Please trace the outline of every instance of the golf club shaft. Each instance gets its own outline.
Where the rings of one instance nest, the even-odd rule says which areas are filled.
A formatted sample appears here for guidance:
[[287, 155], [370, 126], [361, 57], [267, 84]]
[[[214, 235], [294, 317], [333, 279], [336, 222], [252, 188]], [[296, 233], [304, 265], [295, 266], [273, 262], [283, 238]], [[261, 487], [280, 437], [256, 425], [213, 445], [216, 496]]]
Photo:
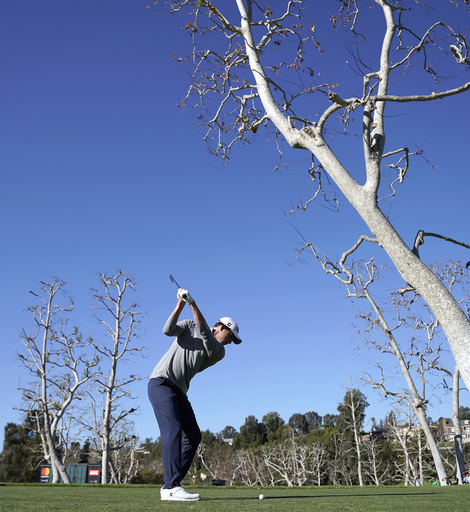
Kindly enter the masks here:
[[[182, 288], [177, 282], [174, 277], [170, 274], [170, 280], [176, 285], [178, 289]], [[185, 301], [188, 298], [186, 293], [184, 294], [182, 294], [181, 296]]]

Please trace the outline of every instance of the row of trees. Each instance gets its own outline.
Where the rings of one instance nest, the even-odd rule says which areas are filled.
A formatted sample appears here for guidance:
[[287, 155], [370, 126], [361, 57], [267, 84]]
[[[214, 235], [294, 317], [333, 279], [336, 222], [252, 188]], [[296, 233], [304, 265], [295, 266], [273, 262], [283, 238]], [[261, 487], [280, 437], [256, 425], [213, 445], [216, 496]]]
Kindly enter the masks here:
[[[226, 480], [229, 484], [240, 483], [247, 485], [354, 485], [383, 485], [401, 483], [408, 485], [424, 485], [426, 478], [437, 476], [432, 456], [422, 430], [418, 427], [410, 409], [397, 409], [366, 434], [359, 427], [366, 403], [365, 398], [359, 390], [348, 390], [336, 415], [328, 415], [326, 422], [318, 423], [318, 415], [312, 413], [294, 415], [286, 425], [276, 413], [268, 413], [260, 423], [253, 417], [248, 417], [235, 438], [232, 446], [220, 442], [222, 437], [205, 432], [198, 454], [198, 458], [192, 468], [192, 477], [196, 482], [208, 475], [213, 478]], [[458, 470], [453, 445], [442, 436], [442, 430], [439, 423], [433, 426], [434, 435], [445, 462], [447, 475], [456, 475]], [[317, 418], [311, 427], [307, 418], [313, 414]], [[268, 425], [280, 424], [278, 429], [273, 431]], [[300, 419], [302, 425], [301, 429], [294, 426]], [[268, 437], [276, 437], [277, 441], [267, 441]], [[468, 409], [461, 414], [469, 418]], [[468, 458], [470, 452], [467, 445], [465, 454]]]
[[[66, 462], [77, 461], [77, 448], [85, 442], [87, 460], [102, 464], [102, 483], [120, 483], [129, 481], [142, 467], [142, 455], [132, 421], [133, 408], [130, 384], [137, 379], [121, 361], [141, 349], [134, 342], [141, 315], [135, 302], [128, 300], [129, 293], [135, 291], [132, 276], [120, 272], [113, 276], [100, 275], [100, 291], [93, 290], [95, 316], [104, 328], [100, 339], [85, 338], [75, 327], [69, 328], [68, 316], [73, 310], [73, 300], [64, 292], [64, 283], [57, 279], [50, 283], [42, 283], [39, 292], [31, 292], [37, 302], [29, 308], [36, 327], [31, 333], [24, 330], [21, 339], [23, 349], [17, 358], [29, 375], [30, 381], [22, 386], [24, 425], [7, 425], [6, 439], [20, 438], [19, 447], [27, 443], [32, 454], [30, 470], [41, 461], [51, 463], [54, 482], [69, 480], [65, 468]], [[356, 329], [362, 337], [358, 348], [371, 350], [376, 363], [362, 377], [363, 381], [397, 404], [405, 404], [410, 410], [408, 420], [400, 420], [399, 426], [418, 424], [439, 480], [444, 482], [449, 468], [447, 446], [444, 453], [429, 422], [427, 408], [437, 399], [444, 401], [450, 392], [452, 397], [452, 419], [456, 427], [455, 446], [457, 468], [454, 473], [460, 478], [465, 466], [462, 434], [459, 430], [460, 392], [458, 368], [443, 345], [445, 341], [438, 321], [418, 294], [403, 290], [386, 295], [380, 284], [382, 275], [388, 269], [372, 261], [354, 263], [352, 280], [348, 285], [348, 296], [358, 304], [359, 311]], [[254, 446], [277, 445], [284, 442], [286, 434], [291, 443], [304, 442], [312, 431], [322, 429], [326, 432], [339, 427], [339, 436], [352, 435], [352, 450], [357, 460], [357, 482], [363, 485], [363, 452], [361, 443], [365, 404], [361, 394], [351, 393], [350, 398], [357, 403], [344, 402], [339, 409], [340, 415], [326, 415], [322, 418], [314, 412], [292, 416], [286, 425], [276, 413], [268, 413], [260, 423], [250, 415], [237, 436], [235, 430], [222, 433], [225, 438], [233, 438], [236, 453], [250, 453]], [[466, 309], [468, 301], [468, 271], [460, 262], [433, 266], [433, 271]], [[342, 409], [349, 408], [353, 419], [344, 425]], [[327, 477], [328, 481], [337, 482], [339, 478]]]
[[[348, 388], [335, 414], [321, 416], [315, 412], [293, 414], [286, 423], [277, 412], [266, 413], [260, 422], [254, 415], [249, 415], [238, 431], [230, 425], [217, 434], [205, 430], [188, 477], [192, 483], [203, 483], [208, 479], [225, 480], [228, 485], [238, 484], [254, 486], [293, 485], [383, 485], [399, 483], [422, 486], [427, 478], [438, 476], [433, 454], [424, 431], [411, 406], [399, 405], [380, 422], [373, 420], [371, 429], [364, 430], [365, 411], [368, 406], [366, 396], [357, 388]], [[5, 426], [5, 440], [2, 458], [5, 480], [13, 482], [38, 481], [38, 466], [44, 461], [42, 438], [36, 431], [36, 419], [29, 415], [21, 426], [11, 423]], [[147, 439], [140, 444], [133, 435], [133, 442], [124, 444], [117, 450], [113, 450], [108, 462], [112, 470], [112, 481], [116, 483], [161, 483], [163, 470], [160, 442]], [[462, 467], [454, 443], [444, 436], [444, 419], [434, 423], [426, 418], [445, 468], [445, 476], [440, 479], [442, 486], [446, 484], [447, 476], [454, 475], [457, 479]], [[59, 450], [62, 463], [99, 463], [103, 458], [98, 437], [87, 439], [82, 445], [77, 440]], [[458, 413], [460, 419], [470, 420], [470, 407], [460, 407]], [[470, 444], [465, 444], [462, 451], [463, 469], [470, 456]], [[132, 432], [128, 427], [127, 436]]]
[[[208, 479], [225, 480], [228, 485], [236, 484], [269, 486], [278, 485], [297, 486], [308, 485], [383, 485], [401, 483], [408, 485], [423, 485], [426, 479], [437, 476], [432, 454], [423, 431], [411, 407], [397, 407], [384, 419], [365, 432], [363, 428], [367, 400], [360, 390], [351, 388], [346, 391], [343, 402], [338, 405], [337, 413], [321, 416], [315, 412], [293, 414], [286, 423], [277, 412], [267, 413], [260, 422], [254, 415], [248, 416], [238, 431], [229, 425], [217, 434], [205, 431], [188, 477], [192, 483], [205, 483]], [[3, 456], [5, 479], [14, 482], [38, 481], [37, 467], [43, 460], [41, 449], [41, 436], [34, 432], [34, 420], [30, 418], [21, 425], [8, 424], [5, 429], [5, 442]], [[112, 454], [113, 473], [118, 483], [161, 483], [163, 466], [159, 441], [146, 440], [141, 443], [129, 444]], [[440, 420], [430, 426], [442, 457], [447, 475], [458, 475], [459, 467], [454, 446], [443, 434], [443, 422]], [[65, 460], [70, 463], [95, 463], [101, 460], [100, 452], [92, 447], [98, 444], [89, 439], [82, 445], [78, 442], [71, 443]], [[470, 408], [460, 407], [459, 418], [470, 420]], [[470, 445], [464, 445], [464, 456], [470, 458]]]

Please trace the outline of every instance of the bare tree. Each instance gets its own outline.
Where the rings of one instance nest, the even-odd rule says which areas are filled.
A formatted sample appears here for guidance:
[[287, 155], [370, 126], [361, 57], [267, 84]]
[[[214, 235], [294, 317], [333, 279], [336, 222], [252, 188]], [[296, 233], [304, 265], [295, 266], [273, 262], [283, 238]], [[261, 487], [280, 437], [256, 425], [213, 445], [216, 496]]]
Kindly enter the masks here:
[[262, 450], [262, 455], [264, 463], [269, 469], [273, 473], [278, 475], [280, 481], [284, 482], [290, 487], [296, 485], [297, 478], [299, 477], [298, 473], [297, 454], [298, 448], [294, 429], [290, 428], [286, 430], [288, 431], [289, 439], [278, 445], [263, 445]]
[[243, 485], [252, 486], [258, 485], [263, 486], [268, 486], [270, 479], [269, 471], [263, 462], [263, 458], [256, 450], [250, 449], [240, 449], [235, 452], [236, 468], [236, 475]]
[[338, 406], [340, 413], [338, 420], [340, 426], [344, 426], [346, 430], [352, 433], [354, 442], [353, 445], [356, 456], [358, 481], [360, 486], [363, 486], [362, 461], [362, 443], [361, 432], [365, 415], [365, 408], [369, 405], [366, 401], [364, 396], [359, 390], [352, 387], [351, 379], [349, 376], [349, 385], [343, 403]]
[[[121, 423], [128, 420], [129, 415], [135, 412], [135, 408], [127, 406], [126, 400], [131, 398], [130, 384], [138, 380], [136, 375], [121, 376], [126, 369], [124, 362], [132, 353], [141, 351], [141, 347], [135, 345], [136, 331], [142, 315], [138, 310], [138, 305], [134, 302], [128, 300], [129, 292], [135, 291], [132, 275], [126, 275], [121, 270], [115, 275], [98, 274], [103, 291], [94, 290], [95, 307], [98, 312], [95, 316], [105, 328], [106, 336], [100, 343], [93, 341], [93, 345], [102, 358], [102, 364], [99, 372], [95, 377], [96, 388], [89, 395], [89, 402], [92, 407], [93, 419], [89, 426], [96, 434], [100, 441], [100, 449], [102, 456], [102, 471], [101, 480], [103, 484], [108, 483], [108, 476], [110, 457], [110, 451], [121, 450], [127, 444], [127, 439], [113, 439], [113, 432], [119, 428]], [[95, 396], [97, 390], [102, 401], [97, 402]]]
[[[455, 366], [453, 373], [443, 368], [443, 371], [452, 379], [452, 385], [451, 389], [452, 393], [452, 420], [454, 427], [454, 436], [453, 440], [454, 450], [453, 449], [455, 464], [452, 464], [448, 459], [447, 462], [452, 466], [454, 466], [455, 470], [454, 472], [459, 484], [463, 484], [463, 474], [465, 471], [465, 462], [463, 441], [459, 410], [460, 406], [460, 373], [457, 366]], [[446, 446], [440, 451], [444, 451], [443, 458], [445, 457]]]
[[[465, 470], [465, 463], [463, 449], [463, 441], [459, 415], [460, 403], [460, 372], [457, 364], [455, 364], [452, 370], [441, 363], [438, 368], [443, 374], [449, 378], [450, 383], [444, 377], [444, 386], [452, 391], [452, 419], [455, 431], [454, 441], [455, 457], [455, 471], [458, 482], [462, 484], [462, 475]], [[455, 262], [451, 261], [440, 265], [436, 263], [432, 267], [434, 272], [456, 298], [468, 317], [470, 307], [469, 305], [470, 301], [468, 271], [459, 261]]]
[[377, 439], [374, 437], [363, 442], [362, 449], [364, 456], [363, 469], [365, 474], [373, 484], [378, 486], [388, 482], [391, 477], [391, 464], [388, 462], [383, 463], [381, 460], [381, 456], [383, 449], [384, 440]]
[[92, 344], [92, 339], [85, 340], [76, 328], [69, 331], [67, 320], [64, 316], [73, 310], [73, 301], [64, 291], [64, 282], [56, 278], [52, 283], [41, 282], [40, 293], [29, 292], [40, 301], [29, 308], [36, 325], [35, 331], [29, 334], [24, 330], [20, 341], [24, 346], [24, 351], [18, 354], [18, 358], [33, 380], [29, 385], [21, 388], [28, 413], [36, 419], [37, 431], [41, 437], [45, 459], [51, 463], [54, 483], [59, 482], [61, 477], [64, 483], [70, 483], [60, 451], [77, 433], [78, 420], [72, 412], [76, 400], [81, 398], [81, 388], [93, 377], [98, 358], [88, 351]]
[[[426, 392], [428, 381], [427, 375], [438, 368], [441, 347], [432, 345], [437, 326], [437, 321], [434, 317], [427, 323], [420, 317], [403, 317], [402, 311], [410, 303], [404, 304], [400, 297], [392, 296], [391, 319], [388, 319], [383, 307], [379, 306], [377, 301], [370, 291], [370, 287], [377, 279], [378, 269], [373, 261], [355, 265], [356, 275], [352, 284], [349, 288], [349, 296], [367, 300], [371, 307], [370, 312], [358, 315], [368, 324], [364, 332], [371, 333], [377, 328], [383, 335], [384, 342], [379, 341], [371, 334], [366, 341], [369, 346], [373, 346], [380, 353], [393, 355], [396, 359], [407, 385], [407, 389], [397, 390], [388, 385], [388, 377], [383, 369], [383, 363], [377, 361], [376, 365], [380, 371], [379, 378], [369, 375], [361, 377], [375, 389], [379, 390], [386, 397], [393, 397], [397, 400], [407, 400], [413, 408], [422, 428], [431, 451], [437, 472], [441, 481], [446, 475], [444, 466], [437, 442], [428, 423], [426, 412], [426, 408], [429, 398]], [[405, 325], [410, 323], [417, 329], [426, 331], [427, 339], [423, 348], [419, 347], [420, 339], [412, 336], [407, 342], [406, 351], [402, 348], [395, 333]], [[414, 374], [419, 384], [415, 383]]]
[[[452, 295], [419, 257], [417, 247], [408, 247], [381, 207], [381, 199], [394, 197], [397, 185], [402, 183], [409, 172], [411, 151], [406, 146], [386, 149], [387, 129], [394, 108], [424, 102], [430, 105], [449, 97], [467, 92], [470, 88], [465, 75], [470, 62], [465, 31], [454, 29], [437, 17], [442, 11], [429, 9], [430, 23], [423, 31], [419, 25], [422, 20], [421, 3], [403, 0], [341, 1], [339, 13], [331, 18], [334, 26], [348, 27], [362, 44], [356, 47], [355, 70], [362, 75], [362, 82], [352, 94], [342, 97], [335, 89], [345, 70], [336, 62], [337, 77], [330, 82], [322, 82], [321, 63], [315, 62], [315, 70], [307, 59], [308, 51], [322, 52], [321, 44], [316, 38], [314, 6], [304, 0], [286, 0], [284, 9], [261, 5], [251, 0], [220, 2], [208, 0], [168, 0], [167, 10], [192, 16], [185, 26], [193, 41], [193, 48], [186, 61], [191, 64], [193, 81], [182, 103], [197, 105], [201, 123], [207, 127], [205, 139], [212, 151], [226, 159], [235, 143], [250, 140], [262, 125], [274, 127], [278, 148], [283, 140], [291, 147], [308, 151], [316, 161], [308, 171], [318, 187], [312, 196], [327, 197], [322, 184], [328, 180], [335, 185], [362, 218], [372, 234], [366, 236], [385, 250], [405, 283], [417, 291], [433, 311], [443, 328], [466, 385], [470, 389], [470, 322]], [[342, 121], [344, 129], [361, 134], [365, 179], [361, 184], [351, 170], [357, 166], [357, 158], [343, 164], [338, 154], [328, 143], [328, 129], [334, 130], [337, 120]], [[396, 78], [406, 79], [412, 69], [423, 69], [422, 88], [411, 94], [394, 94], [390, 89]], [[359, 33], [357, 22], [372, 7], [372, 24], [386, 23], [382, 38], [366, 37]], [[446, 89], [439, 79], [439, 66], [445, 66], [452, 61], [455, 68], [442, 67], [441, 74], [460, 74], [454, 81], [455, 87]], [[461, 24], [468, 9], [467, 1], [451, 0], [461, 11]], [[384, 167], [396, 173], [389, 190]], [[354, 87], [354, 82], [341, 85], [345, 91]], [[305, 211], [311, 200], [295, 209]], [[439, 54], [450, 57], [446, 60], [432, 57]], [[365, 62], [378, 62], [374, 68]], [[341, 272], [340, 266], [330, 262], [335, 267]], [[326, 97], [330, 103], [324, 106]]]
[[354, 483], [354, 478], [357, 474], [356, 469], [348, 463], [354, 450], [344, 430], [336, 430], [331, 436], [327, 464], [327, 470], [330, 481], [334, 486], [347, 485], [352, 486]]
[[[366, 297], [372, 307], [371, 313], [359, 315], [368, 322], [368, 327], [365, 331], [369, 336], [366, 343], [383, 354], [393, 354], [397, 359], [408, 386], [408, 391], [393, 393], [386, 383], [386, 376], [382, 371], [379, 381], [368, 376], [366, 380], [386, 395], [408, 400], [414, 408], [434, 457], [436, 458], [439, 447], [427, 424], [426, 407], [431, 398], [436, 392], [436, 386], [431, 383], [442, 374], [445, 388], [452, 389], [453, 395], [452, 417], [458, 424], [459, 402], [459, 375], [458, 368], [449, 371], [448, 365], [442, 357], [444, 340], [440, 339], [440, 324], [432, 312], [417, 294], [408, 294], [401, 290], [396, 294], [391, 295], [391, 306], [388, 312], [386, 302], [379, 306], [369, 289], [378, 276], [376, 265], [372, 261], [364, 264], [366, 279], [360, 273], [358, 264], [356, 279], [358, 285], [350, 289], [350, 297]], [[454, 295], [464, 310], [468, 311], [468, 277], [466, 271], [459, 262], [448, 262], [444, 264], [432, 264], [433, 271]], [[464, 471], [463, 450], [461, 440], [461, 433], [456, 432], [455, 449], [459, 474]], [[372, 331], [378, 327], [387, 338], [387, 344], [381, 343], [372, 336]], [[442, 462], [435, 458], [440, 479], [444, 479], [445, 471]], [[408, 328], [412, 333], [408, 336], [397, 332]], [[452, 384], [447, 383], [445, 377], [450, 377]], [[393, 320], [387, 319], [387, 314], [394, 316]]]
[[204, 471], [208, 472], [213, 479], [220, 479], [228, 481], [231, 486], [233, 482], [234, 468], [234, 458], [232, 448], [227, 444], [223, 443], [220, 438], [220, 436], [216, 447], [208, 455], [207, 444], [203, 442], [199, 444], [193, 465], [195, 468], [195, 475], [202, 465]]
[[324, 468], [326, 460], [326, 449], [323, 443], [314, 443], [310, 445], [310, 471], [312, 475], [312, 481], [316, 482], [317, 487], [321, 485], [322, 478], [324, 474]]
[[[109, 464], [111, 476], [111, 482], [118, 484], [128, 484], [141, 468], [141, 462], [137, 456], [136, 452], [138, 445], [138, 438], [134, 433], [134, 422], [124, 420], [120, 422], [117, 427], [112, 432], [110, 445], [111, 445]], [[112, 449], [116, 447], [120, 447], [117, 449]]]
[[[413, 433], [416, 429], [413, 430], [413, 426], [416, 419], [412, 406], [408, 403], [406, 404], [398, 403], [394, 410], [389, 416], [386, 422], [386, 426], [387, 430], [396, 444], [400, 449], [402, 456], [400, 460], [394, 461], [395, 467], [404, 482], [404, 486], [424, 486], [424, 473], [422, 452], [421, 435], [418, 436], [417, 450], [414, 441]], [[405, 412], [400, 406], [404, 406]], [[416, 430], [420, 433], [419, 429]]]
[[289, 487], [296, 486], [302, 486], [309, 481], [317, 480], [317, 484], [320, 485], [323, 467], [325, 460], [325, 447], [320, 443], [305, 443], [301, 442], [294, 428], [287, 428], [284, 433], [285, 437], [284, 443], [276, 444], [267, 444], [263, 445], [261, 451], [264, 465], [267, 467], [271, 476], [271, 481], [270, 485], [277, 485], [282, 482], [286, 483]]
[[213, 479], [217, 479], [217, 472], [214, 473], [209, 465], [207, 464], [205, 459], [207, 446], [204, 442], [201, 442], [198, 446], [196, 453], [196, 460], [199, 460], [202, 465], [210, 474]]
[[453, 400], [452, 417], [455, 428], [454, 442], [456, 458], [456, 471], [459, 484], [463, 484], [463, 474], [466, 470], [463, 446], [462, 428], [461, 428], [459, 411], [460, 407], [459, 395], [460, 391], [460, 373], [458, 368], [456, 365], [453, 376], [453, 388], [452, 392]]

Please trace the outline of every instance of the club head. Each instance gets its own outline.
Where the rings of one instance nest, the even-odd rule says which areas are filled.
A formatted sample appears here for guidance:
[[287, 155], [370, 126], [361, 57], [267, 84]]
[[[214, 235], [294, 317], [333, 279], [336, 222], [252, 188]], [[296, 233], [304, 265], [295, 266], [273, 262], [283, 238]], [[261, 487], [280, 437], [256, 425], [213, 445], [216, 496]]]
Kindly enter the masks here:
[[178, 287], [176, 288], [180, 288], [180, 287], [172, 275], [171, 274], [169, 275], [171, 282], [172, 282]]

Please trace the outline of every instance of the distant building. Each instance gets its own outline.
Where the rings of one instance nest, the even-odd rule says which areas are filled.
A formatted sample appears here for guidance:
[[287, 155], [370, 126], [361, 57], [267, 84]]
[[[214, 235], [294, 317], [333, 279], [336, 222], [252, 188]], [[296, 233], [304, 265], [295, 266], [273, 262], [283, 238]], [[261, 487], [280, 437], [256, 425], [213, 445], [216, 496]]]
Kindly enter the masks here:
[[[452, 421], [447, 419], [443, 419], [442, 422], [443, 434], [445, 439], [449, 441], [453, 441], [455, 436], [455, 427]], [[462, 433], [462, 442], [465, 443], [470, 442], [470, 420], [460, 420], [460, 425]]]
[[[377, 441], [385, 439], [389, 439], [394, 440], [394, 436], [390, 433], [388, 429], [380, 427], [373, 427], [371, 431], [362, 435], [362, 441]], [[423, 435], [423, 430], [421, 425], [415, 425], [411, 427], [399, 427], [400, 436], [409, 440], [417, 435]], [[434, 425], [430, 425], [430, 428], [434, 435], [437, 435], [438, 426]], [[470, 428], [470, 421], [469, 426]], [[470, 430], [469, 433], [470, 436]]]
[[362, 435], [362, 440], [365, 441], [377, 441], [388, 438], [388, 434], [386, 429], [380, 427], [374, 426], [371, 431]]

